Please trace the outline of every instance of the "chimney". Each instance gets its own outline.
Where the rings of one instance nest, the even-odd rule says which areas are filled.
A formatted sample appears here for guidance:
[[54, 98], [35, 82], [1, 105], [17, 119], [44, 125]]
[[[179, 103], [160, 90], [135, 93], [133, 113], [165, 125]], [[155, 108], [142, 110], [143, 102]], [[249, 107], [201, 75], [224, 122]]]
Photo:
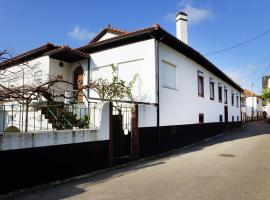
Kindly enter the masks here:
[[178, 14], [177, 12], [176, 19], [176, 37], [183, 42], [183, 43], [188, 44], [188, 39], [187, 28], [187, 24], [188, 18], [187, 14], [183, 12], [179, 12]]

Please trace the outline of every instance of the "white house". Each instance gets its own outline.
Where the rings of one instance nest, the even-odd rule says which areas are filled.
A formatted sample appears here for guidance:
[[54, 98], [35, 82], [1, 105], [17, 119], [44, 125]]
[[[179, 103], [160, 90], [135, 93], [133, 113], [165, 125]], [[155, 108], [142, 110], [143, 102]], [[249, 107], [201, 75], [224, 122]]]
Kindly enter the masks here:
[[[40, 63], [40, 67], [33, 71], [33, 81], [44, 80], [50, 76], [69, 81], [75, 84], [87, 83], [100, 77], [110, 78], [113, 65], [118, 67], [118, 76], [125, 81], [130, 81], [136, 73], [138, 77], [132, 92], [135, 102], [138, 106], [138, 127], [140, 138], [141, 151], [151, 154], [148, 148], [158, 146], [162, 149], [172, 148], [178, 146], [211, 136], [225, 130], [229, 127], [239, 125], [241, 121], [241, 114], [240, 97], [242, 90], [240, 86], [197, 51], [188, 45], [188, 39], [187, 24], [188, 18], [187, 14], [181, 12], [176, 15], [176, 36], [169, 33], [157, 24], [147, 28], [129, 32], [116, 29], [109, 26], [105, 28], [93, 39], [87, 44], [75, 49], [63, 46], [56, 46], [50, 43], [32, 50], [0, 64], [0, 69], [16, 70], [16, 65], [23, 62]], [[77, 99], [80, 105], [87, 109], [88, 101], [96, 102], [97, 95], [89, 90], [87, 98], [83, 97]], [[13, 84], [10, 79], [1, 79], [2, 83]], [[65, 87], [59, 89], [66, 91], [78, 88]], [[173, 142], [175, 146], [170, 146]]]
[[246, 89], [244, 89], [244, 91], [242, 94], [242, 120], [245, 121], [254, 120], [258, 120], [263, 118], [263, 113], [264, 109], [263, 104], [263, 98], [260, 96]]
[[[266, 91], [269, 91], [270, 87], [270, 76], [268, 75], [264, 76], [262, 78], [262, 89]], [[267, 101], [265, 101], [264, 109], [264, 113], [265, 117], [269, 119], [270, 115], [270, 103]]]

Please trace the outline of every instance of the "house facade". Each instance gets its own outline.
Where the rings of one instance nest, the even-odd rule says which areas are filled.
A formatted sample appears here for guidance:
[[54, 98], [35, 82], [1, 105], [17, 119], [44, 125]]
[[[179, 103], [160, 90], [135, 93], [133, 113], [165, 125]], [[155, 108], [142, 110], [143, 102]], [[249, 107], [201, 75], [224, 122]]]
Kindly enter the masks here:
[[[193, 141], [193, 136], [196, 140], [216, 134], [220, 131], [224, 131], [229, 127], [237, 125], [241, 122], [241, 112], [240, 99], [242, 90], [240, 86], [198, 52], [188, 45], [187, 16], [184, 12], [179, 12], [176, 17], [176, 37], [172, 35], [157, 25], [131, 32], [122, 31], [108, 26], [86, 45], [75, 49], [64, 46], [57, 46], [50, 44], [45, 45], [0, 64], [0, 69], [7, 69], [15, 71], [20, 63], [27, 62], [38, 67], [30, 71], [29, 81], [43, 81], [53, 77], [73, 83], [72, 87], [67, 85], [55, 87], [55, 92], [65, 92], [75, 90], [84, 85], [101, 77], [109, 80], [112, 76], [112, 66], [117, 66], [117, 76], [126, 82], [131, 81], [135, 74], [138, 78], [132, 90], [133, 102], [138, 105], [138, 129], [140, 136], [140, 143], [147, 148], [143, 150], [148, 151], [147, 146], [154, 144], [145, 138], [151, 138], [157, 142], [153, 145], [160, 146], [162, 138], [170, 143], [174, 140], [180, 140], [189, 143]], [[76, 106], [84, 110], [84, 116], [88, 114], [89, 102], [100, 102], [95, 92], [87, 90], [86, 95], [76, 98]], [[1, 83], [10, 85], [15, 82], [6, 76]], [[49, 129], [55, 126], [48, 120], [44, 126]], [[33, 110], [31, 115], [36, 115], [38, 111]], [[46, 121], [46, 112], [43, 117], [41, 121]], [[20, 78], [17, 78], [18, 84], [22, 83]], [[106, 139], [111, 138], [108, 132]], [[122, 120], [130, 121], [130, 117]], [[203, 135], [197, 135], [201, 130]], [[126, 102], [130, 99], [122, 99]], [[43, 114], [40, 110], [39, 116]], [[167, 148], [168, 143], [163, 146]], [[61, 101], [60, 98], [54, 101]]]
[[246, 89], [244, 89], [244, 91], [242, 94], [242, 119], [243, 121], [258, 120], [263, 119], [264, 106], [263, 105], [263, 99], [261, 96], [257, 95]]

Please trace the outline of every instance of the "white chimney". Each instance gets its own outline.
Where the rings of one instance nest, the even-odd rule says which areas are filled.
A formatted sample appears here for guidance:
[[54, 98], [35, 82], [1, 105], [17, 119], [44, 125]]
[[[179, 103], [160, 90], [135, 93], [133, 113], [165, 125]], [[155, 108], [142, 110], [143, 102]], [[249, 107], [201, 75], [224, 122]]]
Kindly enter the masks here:
[[186, 44], [188, 44], [188, 39], [187, 28], [187, 24], [188, 18], [187, 14], [183, 12], [179, 12], [178, 14], [177, 12], [176, 19], [176, 37], [180, 40]]

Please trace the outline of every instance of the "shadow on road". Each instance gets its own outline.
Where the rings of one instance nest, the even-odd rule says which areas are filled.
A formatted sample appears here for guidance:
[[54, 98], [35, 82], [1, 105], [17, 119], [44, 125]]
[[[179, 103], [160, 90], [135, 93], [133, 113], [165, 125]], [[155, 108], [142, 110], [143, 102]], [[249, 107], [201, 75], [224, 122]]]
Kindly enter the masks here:
[[[245, 127], [235, 129], [232, 131], [223, 134], [223, 135], [212, 140], [205, 141], [203, 142], [187, 148], [175, 150], [150, 160], [141, 162], [116, 169], [110, 169], [106, 172], [97, 174], [90, 177], [66, 183], [56, 186], [46, 188], [41, 190], [33, 191], [17, 197], [11, 199], [36, 199], [40, 200], [45, 199], [53, 199], [57, 200], [76, 196], [77, 195], [85, 192], [85, 188], [97, 184], [132, 173], [136, 171], [146, 169], [144, 168], [152, 167], [165, 164], [170, 159], [189, 153], [201, 150], [207, 147], [217, 144], [241, 139], [249, 137], [253, 137], [270, 133], [270, 125], [265, 123], [264, 121], [259, 121], [255, 122], [250, 122], [245, 125]], [[106, 193], [106, 191], [103, 192]]]

